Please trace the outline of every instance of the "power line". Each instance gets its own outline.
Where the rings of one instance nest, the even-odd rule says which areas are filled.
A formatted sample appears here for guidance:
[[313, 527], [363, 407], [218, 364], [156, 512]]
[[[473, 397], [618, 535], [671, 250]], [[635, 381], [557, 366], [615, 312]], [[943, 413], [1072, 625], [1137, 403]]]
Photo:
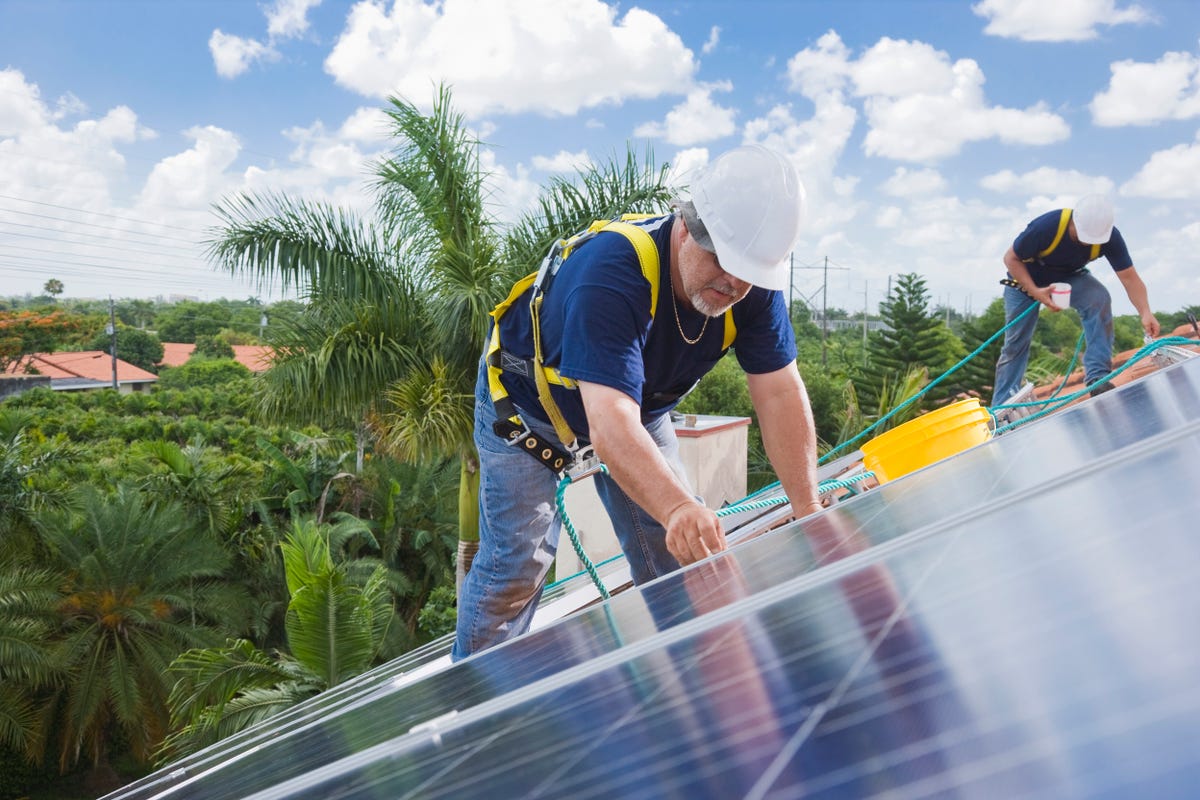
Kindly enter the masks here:
[[[107, 246], [85, 242], [21, 232], [9, 232], [8, 235], [14, 237], [27, 238], [67, 245], [76, 245], [83, 248], [99, 248], [103, 249]], [[167, 252], [157, 252], [129, 247], [107, 247], [108, 250], [123, 253], [138, 253], [151, 256], [155, 258], [186, 258], [193, 259], [195, 257]], [[67, 234], [73, 236], [86, 236], [103, 239], [110, 241], [120, 241], [112, 237], [107, 237], [96, 234], [78, 233], [80, 234]], [[46, 229], [35, 226], [22, 225], [18, 223], [10, 223], [0, 219], [0, 225], [12, 225], [46, 231]]]
[[191, 244], [197, 244], [196, 240], [186, 239], [161, 234], [145, 233], [112, 226], [108, 226], [76, 220], [14, 209], [8, 209], [0, 208], [0, 211], [68, 223], [72, 225], [78, 225], [105, 230], [116, 231], [129, 235], [144, 236]]
[[86, 214], [139, 223], [174, 229], [186, 232], [195, 232], [190, 229], [165, 223], [142, 220], [136, 218], [54, 204], [12, 196], [0, 194], [0, 199], [4, 199]]

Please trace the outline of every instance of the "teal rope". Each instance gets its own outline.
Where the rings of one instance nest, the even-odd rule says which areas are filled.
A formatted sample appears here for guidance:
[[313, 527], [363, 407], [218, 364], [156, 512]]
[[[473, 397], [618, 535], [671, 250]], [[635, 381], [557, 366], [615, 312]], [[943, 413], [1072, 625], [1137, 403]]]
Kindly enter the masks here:
[[1058, 387], [1044, 402], [1052, 400], [1065, 388], [1068, 383], [1079, 355], [1082, 349], [1085, 339], [1085, 335], [1081, 332], [1075, 351], [1064, 373], [1063, 381]]
[[818, 463], [825, 463], [836, 453], [858, 442], [896, 414], [913, 404], [935, 387], [944, 381], [976, 356], [981, 353], [1008, 329], [1029, 314], [1040, 307], [1040, 303], [1033, 303], [1022, 312], [992, 335], [971, 353], [907, 400], [897, 406], [874, 423], [856, 436], [839, 445], [819, 459]]
[[[997, 426], [992, 435], [998, 435], [1054, 412], [1087, 394], [1097, 387], [1109, 382], [1132, 366], [1138, 361], [1152, 354], [1155, 350], [1171, 345], [1186, 345], [1195, 346], [1198, 342], [1184, 337], [1167, 337], [1147, 344], [1141, 348], [1121, 367], [1090, 385], [1060, 399], [1052, 405], [1047, 406], [1047, 400], [996, 406], [989, 410]], [[1002, 426], [998, 425], [994, 411], [1009, 408], [1029, 407], [1031, 406], [1045, 406], [1041, 411]]]
[[[586, 574], [590, 576], [603, 596], [608, 600], [608, 594], [599, 578], [597, 567], [606, 565], [624, 556], [620, 553], [594, 566], [586, 555], [565, 510], [563, 499], [566, 485], [572, 481], [566, 476], [560, 482], [556, 500], [561, 517], [584, 569], [546, 585], [545, 592]], [[787, 497], [778, 497], [765, 500], [741, 503], [724, 507], [715, 512], [718, 517], [723, 517], [744, 511], [784, 504], [789, 501]], [[844, 479], [822, 481], [819, 485], [818, 494], [825, 494], [838, 488], [849, 488], [855, 483], [874, 477], [874, 472], [866, 471]], [[607, 473], [607, 469], [602, 466], [602, 470]]]
[[[1067, 380], [1048, 399], [1024, 403], [1002, 405], [987, 409], [993, 420], [993, 435], [997, 435], [1056, 411], [1100, 385], [1106, 383], [1155, 350], [1168, 345], [1196, 345], [1195, 341], [1182, 337], [1168, 337], [1145, 345], [1122, 367], [1087, 387], [1060, 399], [1057, 403], [1029, 416], [1005, 425], [999, 425], [994, 412], [999, 409], [1038, 406], [1045, 406], [1065, 387]], [[1041, 305], [1035, 302], [1002, 327], [954, 366], [857, 435], [829, 451], [818, 460], [819, 465], [828, 462], [834, 454], [856, 443], [898, 413], [914, 403], [982, 352], [1011, 327]], [[556, 506], [576, 552], [585, 569], [548, 585], [546, 589], [554, 588], [586, 573], [590, 576], [601, 596], [606, 600], [611, 597], [599, 576], [596, 567], [587, 556], [565, 510], [564, 493], [571, 480], [568, 475], [560, 481], [556, 494]], [[782, 504], [789, 501], [785, 496], [761, 501], [745, 502], [717, 510], [718, 518], [742, 511]], [[874, 476], [872, 472], [867, 471], [847, 479], [823, 481], [818, 488], [818, 495], [838, 488], [850, 488], [851, 484]], [[1066, 374], [1069, 378], [1083, 342], [1082, 335]], [[778, 480], [749, 495], [747, 499], [757, 496], [779, 485]], [[601, 566], [623, 557], [619, 554], [601, 562]], [[607, 468], [601, 465], [600, 469], [607, 474]]]
[[[587, 556], [582, 545], [565, 509], [564, 497], [566, 488], [572, 481], [570, 474], [565, 474], [559, 482], [556, 493], [556, 505], [564, 527], [567, 531], [578, 558], [604, 600], [610, 599], [610, 595], [601, 579], [595, 566]], [[607, 475], [608, 469], [601, 463], [600, 470]]]

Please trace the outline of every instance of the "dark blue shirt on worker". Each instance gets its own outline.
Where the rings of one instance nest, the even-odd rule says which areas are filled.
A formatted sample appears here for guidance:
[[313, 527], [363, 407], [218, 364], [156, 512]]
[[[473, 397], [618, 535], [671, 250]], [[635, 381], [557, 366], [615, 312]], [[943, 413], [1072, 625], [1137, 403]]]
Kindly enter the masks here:
[[[579, 246], [567, 257], [545, 296], [540, 313], [544, 364], [557, 368], [563, 376], [619, 389], [641, 405], [643, 423], [667, 413], [694, 384], [717, 364], [723, 354], [724, 317], [705, 320], [705, 316], [679, 303], [677, 327], [670, 291], [670, 235], [676, 217], [669, 215], [636, 223], [650, 233], [659, 252], [659, 302], [652, 319], [650, 311], [651, 288], [642, 271], [632, 243], [620, 233], [603, 231]], [[743, 370], [751, 374], [773, 372], [793, 362], [796, 356], [795, 340], [782, 293], [755, 287], [732, 308], [737, 333], [733, 348]], [[528, 359], [533, 353], [527, 290], [500, 319], [500, 340], [505, 350]], [[545, 420], [533, 380], [507, 371], [500, 377], [511, 397], [523, 411]], [[551, 385], [551, 393], [573, 431], [587, 439], [589, 430], [579, 391]], [[704, 334], [694, 346], [683, 340], [679, 327], [693, 340], [703, 328]]]
[[[1013, 243], [1013, 249], [1018, 258], [1026, 262], [1031, 276], [1037, 286], [1046, 286], [1062, 277], [1083, 270], [1091, 259], [1092, 245], [1075, 242], [1066, 231], [1056, 248], [1044, 257], [1037, 256], [1052, 244], [1057, 233], [1061, 218], [1061, 208], [1044, 214], [1032, 220]], [[1132, 261], [1123, 238], [1118, 230], [1114, 227], [1109, 241], [1101, 246], [1100, 255], [1105, 257], [1114, 271], [1119, 272], [1132, 266]]]

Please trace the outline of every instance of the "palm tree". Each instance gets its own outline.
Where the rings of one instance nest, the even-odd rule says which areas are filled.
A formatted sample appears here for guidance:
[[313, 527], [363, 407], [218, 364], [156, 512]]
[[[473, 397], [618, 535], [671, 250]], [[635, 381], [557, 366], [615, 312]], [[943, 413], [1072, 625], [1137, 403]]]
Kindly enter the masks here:
[[110, 740], [118, 732], [135, 758], [146, 760], [168, 732], [166, 668], [177, 655], [191, 647], [208, 645], [241, 628], [246, 605], [245, 593], [220, 581], [229, 559], [217, 542], [196, 527], [179, 504], [154, 501], [133, 487], [123, 484], [109, 498], [89, 486], [80, 490], [79, 511], [46, 513], [38, 518], [38, 532], [61, 594], [51, 638], [54, 663], [69, 677], [42, 697], [42, 728], [64, 772], [84, 756], [96, 770], [106, 769]]
[[38, 510], [50, 506], [61, 505], [64, 500], [61, 492], [47, 491], [38, 487], [37, 478], [47, 465], [67, 452], [67, 445], [61, 444], [38, 453], [28, 431], [38, 417], [33, 409], [0, 409], [0, 547], [5, 553], [28, 552], [33, 547], [32, 522]]
[[269, 656], [245, 640], [228, 641], [224, 647], [190, 650], [180, 655], [169, 668], [176, 680], [169, 699], [173, 723], [179, 730], [167, 740], [158, 755], [168, 760], [194, 751], [256, 723], [315, 694], [362, 673], [378, 659], [393, 615], [385, 568], [377, 561], [360, 577], [356, 577], [366, 561], [347, 559], [341, 553], [349, 540], [369, 533], [364, 524], [321, 525], [311, 519], [295, 521], [282, 547], [289, 595], [286, 629], [290, 652]]
[[51, 661], [48, 643], [52, 629], [53, 611], [61, 598], [57, 590], [57, 576], [52, 572], [22, 563], [9, 553], [0, 560], [0, 745], [23, 753], [33, 761], [41, 761], [43, 754], [42, 733], [38, 726], [37, 697], [63, 677]]
[[215, 448], [206, 447], [201, 436], [196, 436], [187, 446], [181, 447], [175, 443], [162, 440], [138, 443], [134, 449], [140, 459], [133, 461], [132, 470], [139, 476], [141, 486], [152, 493], [179, 502], [190, 515], [203, 520], [205, 530], [222, 539], [234, 529], [240, 520], [245, 503], [246, 480], [250, 472], [247, 464], [225, 457]]
[[630, 150], [622, 163], [584, 169], [580, 182], [553, 181], [535, 208], [505, 232], [489, 211], [490, 183], [480, 164], [479, 146], [461, 115], [453, 111], [449, 89], [441, 87], [427, 115], [410, 102], [393, 98], [387, 111], [397, 142], [394, 152], [375, 166], [376, 213], [370, 223], [329, 207], [274, 196], [233, 198], [217, 206], [221, 222], [210, 244], [210, 253], [225, 270], [301, 289], [310, 301], [305, 315], [273, 340], [280, 356], [264, 382], [264, 408], [312, 420], [336, 416], [375, 433], [379, 448], [409, 460], [455, 454], [460, 458], [459, 531], [461, 556], [478, 540], [476, 457], [471, 439], [474, 376], [490, 312], [518, 276], [534, 269], [553, 239], [574, 232], [595, 219], [627, 211], [663, 210], [671, 195], [665, 186], [666, 166], [654, 169], [649, 152], [641, 165]]

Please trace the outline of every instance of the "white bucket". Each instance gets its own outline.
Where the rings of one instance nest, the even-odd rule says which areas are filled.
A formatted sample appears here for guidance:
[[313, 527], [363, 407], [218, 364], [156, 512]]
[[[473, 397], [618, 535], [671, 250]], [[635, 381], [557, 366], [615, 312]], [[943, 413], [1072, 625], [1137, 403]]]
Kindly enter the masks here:
[[1061, 309], [1065, 309], [1070, 307], [1071, 290], [1071, 285], [1063, 282], [1058, 282], [1050, 284], [1051, 292], [1051, 299], [1055, 306]]

